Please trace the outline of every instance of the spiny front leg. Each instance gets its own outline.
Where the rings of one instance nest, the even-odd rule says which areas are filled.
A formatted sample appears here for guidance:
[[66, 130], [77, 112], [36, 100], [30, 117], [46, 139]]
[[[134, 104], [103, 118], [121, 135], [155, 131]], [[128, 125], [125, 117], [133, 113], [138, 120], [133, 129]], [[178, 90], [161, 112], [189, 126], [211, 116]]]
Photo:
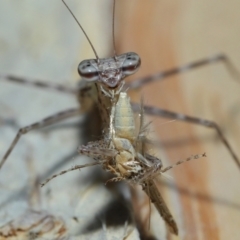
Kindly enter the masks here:
[[112, 178], [106, 181], [105, 185], [106, 185], [111, 182], [118, 182], [126, 179], [122, 177], [115, 177], [113, 178]]
[[78, 152], [83, 155], [94, 158], [95, 159], [104, 159], [109, 157], [114, 158], [118, 153], [119, 152], [115, 149], [109, 148], [109, 144], [107, 141], [103, 140], [99, 140], [100, 141], [89, 142], [87, 145], [83, 145], [78, 148]]

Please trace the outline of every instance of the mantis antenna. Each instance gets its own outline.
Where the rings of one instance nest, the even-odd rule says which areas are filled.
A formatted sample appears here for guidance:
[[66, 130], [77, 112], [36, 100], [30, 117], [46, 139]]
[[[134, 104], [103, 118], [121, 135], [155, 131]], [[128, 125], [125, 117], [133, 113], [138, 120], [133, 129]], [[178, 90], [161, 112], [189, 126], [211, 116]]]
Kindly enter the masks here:
[[64, 0], [62, 0], [62, 1], [66, 7], [77, 23], [78, 25], [81, 29], [88, 41], [95, 55], [98, 62], [99, 62], [99, 58], [97, 53], [93, 45], [85, 31], [80, 23], [73, 13]]
[[116, 56], [116, 51], [115, 36], [114, 32], [115, 26], [115, 9], [116, 1], [114, 0], [113, 3], [113, 8], [112, 23], [112, 32], [113, 46], [113, 51], [115, 58]]

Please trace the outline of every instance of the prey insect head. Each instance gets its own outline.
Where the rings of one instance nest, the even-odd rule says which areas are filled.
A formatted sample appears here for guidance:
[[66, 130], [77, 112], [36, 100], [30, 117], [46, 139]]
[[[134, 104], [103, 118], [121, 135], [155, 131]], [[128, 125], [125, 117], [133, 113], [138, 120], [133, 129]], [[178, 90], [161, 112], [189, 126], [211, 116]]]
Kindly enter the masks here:
[[136, 53], [131, 52], [119, 55], [112, 58], [96, 59], [84, 60], [79, 64], [78, 69], [79, 75], [88, 81], [97, 81], [103, 84], [109, 88], [116, 88], [121, 82], [124, 78], [136, 72], [138, 69], [141, 63], [140, 57]]

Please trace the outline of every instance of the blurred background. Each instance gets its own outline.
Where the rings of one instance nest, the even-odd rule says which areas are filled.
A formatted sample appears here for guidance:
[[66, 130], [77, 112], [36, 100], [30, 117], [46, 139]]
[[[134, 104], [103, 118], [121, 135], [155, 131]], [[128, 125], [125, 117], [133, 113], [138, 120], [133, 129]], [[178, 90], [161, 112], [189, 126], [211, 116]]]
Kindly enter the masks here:
[[[169, 235], [161, 219], [152, 206], [152, 225], [149, 233], [146, 224], [148, 202], [140, 190], [134, 193], [134, 208], [141, 208], [144, 213], [134, 215], [142, 229], [141, 238], [147, 238], [148, 233], [153, 239], [225, 239], [229, 237], [236, 240], [240, 221], [240, 205], [239, 170], [214, 130], [181, 122], [158, 118], [149, 118], [152, 123], [152, 138], [158, 139], [158, 155], [166, 166], [191, 155], [206, 152], [207, 158], [190, 162], [180, 166], [168, 173], [172, 178], [163, 180], [159, 187], [180, 229], [179, 238]], [[239, 70], [240, 47], [239, 4], [238, 0], [222, 1], [194, 1], [184, 0], [180, 2], [150, 0], [152, 1], [123, 0], [116, 3], [116, 27], [115, 32], [117, 53], [132, 51], [136, 52], [141, 56], [142, 62], [141, 68], [133, 79], [176, 67], [220, 53], [225, 53]], [[20, 2], [0, 0], [0, 72], [75, 86], [78, 80], [77, 64], [85, 58], [93, 58], [94, 54], [85, 38], [61, 1], [34, 1], [24, 0]], [[233, 79], [221, 62], [169, 78], [162, 82], [151, 84], [132, 94], [133, 101], [138, 102], [142, 94], [146, 104], [213, 121], [219, 125], [238, 156], [240, 156], [238, 145], [240, 138], [239, 125], [240, 79]], [[36, 178], [46, 178], [62, 169], [90, 161], [82, 157], [75, 158], [77, 146], [86, 140], [79, 140], [79, 135], [89, 135], [80, 129], [86, 129], [83, 118], [68, 122], [50, 130], [36, 131], [23, 137], [1, 171], [0, 180], [0, 204], [1, 209], [0, 222], [7, 213], [9, 219], [15, 218], [29, 207], [29, 192], [31, 181]], [[97, 171], [100, 176], [98, 180], [92, 178], [94, 170], [85, 169], [80, 172], [75, 172], [61, 176], [40, 191], [41, 204], [35, 203], [34, 207], [47, 210], [64, 218], [70, 234], [88, 239], [102, 239], [111, 238], [122, 239], [125, 231], [124, 223], [103, 227], [105, 208], [113, 199], [124, 198], [123, 205], [130, 199], [130, 192], [124, 184], [104, 186], [104, 177]], [[76, 98], [64, 94], [17, 85], [0, 81], [0, 156], [2, 156], [15, 135], [19, 126], [25, 126], [61, 110], [77, 106]], [[83, 1], [69, 0], [68, 3], [87, 32], [100, 57], [106, 57], [112, 55], [112, 1]], [[139, 233], [134, 227], [135, 223], [128, 223], [127, 231], [130, 239], [140, 239]], [[89, 223], [92, 218], [97, 218], [100, 226], [90, 228]], [[72, 220], [73, 215], [78, 217], [78, 222]], [[142, 197], [139, 201], [135, 199], [138, 194]], [[134, 214], [130, 209], [129, 218]], [[85, 228], [91, 230], [81, 232]]]

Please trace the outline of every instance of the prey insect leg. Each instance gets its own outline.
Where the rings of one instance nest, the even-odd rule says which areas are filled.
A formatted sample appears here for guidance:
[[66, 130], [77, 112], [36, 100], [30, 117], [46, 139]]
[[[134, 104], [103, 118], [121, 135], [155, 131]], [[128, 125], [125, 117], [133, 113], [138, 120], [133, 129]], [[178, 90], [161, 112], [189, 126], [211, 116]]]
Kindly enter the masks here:
[[77, 165], [66, 170], [60, 172], [54, 175], [47, 179], [42, 183], [41, 182], [41, 187], [45, 186], [48, 182], [57, 177], [64, 174], [69, 172], [72, 171], [87, 167], [101, 164], [104, 162], [94, 162], [92, 163], [81, 165]]
[[211, 57], [192, 62], [185, 65], [168, 70], [148, 76], [141, 78], [135, 80], [131, 82], [126, 84], [126, 86], [130, 89], [136, 89], [141, 87], [147, 84], [155, 82], [159, 82], [164, 80], [168, 77], [181, 73], [184, 73], [191, 70], [208, 65], [213, 63], [222, 62], [229, 73], [233, 79], [235, 79], [240, 82], [240, 74], [236, 67], [233, 64], [226, 55], [222, 54], [218, 54]]
[[[145, 105], [144, 108], [145, 113], [149, 115], [162, 117], [166, 118], [175, 119], [181, 121], [199, 125], [210, 128], [214, 129], [220, 138], [222, 142], [230, 154], [237, 165], [240, 170], [240, 161], [234, 150], [233, 150], [228, 141], [225, 137], [222, 131], [216, 122], [207, 120], [205, 119], [194, 117], [174, 112], [169, 111], [167, 110]], [[133, 106], [134, 111], [138, 111], [139, 107], [139, 105], [135, 103], [132, 103], [132, 108]]]
[[0, 170], [3, 165], [12, 151], [22, 135], [26, 134], [31, 131], [34, 130], [42, 128], [49, 125], [60, 121], [80, 114], [80, 109], [78, 108], [72, 108], [58, 113], [53, 115], [46, 118], [41, 121], [37, 122], [22, 128], [21, 127], [15, 137], [10, 146], [1, 160], [0, 165]]
[[207, 153], [202, 153], [204, 154], [200, 154], [194, 155], [183, 160], [180, 160], [178, 161], [174, 164], [164, 168], [164, 169], [161, 170], [161, 173], [163, 173], [173, 168], [177, 167], [177, 166], [189, 161], [198, 159], [203, 157], [207, 157], [206, 154]]

